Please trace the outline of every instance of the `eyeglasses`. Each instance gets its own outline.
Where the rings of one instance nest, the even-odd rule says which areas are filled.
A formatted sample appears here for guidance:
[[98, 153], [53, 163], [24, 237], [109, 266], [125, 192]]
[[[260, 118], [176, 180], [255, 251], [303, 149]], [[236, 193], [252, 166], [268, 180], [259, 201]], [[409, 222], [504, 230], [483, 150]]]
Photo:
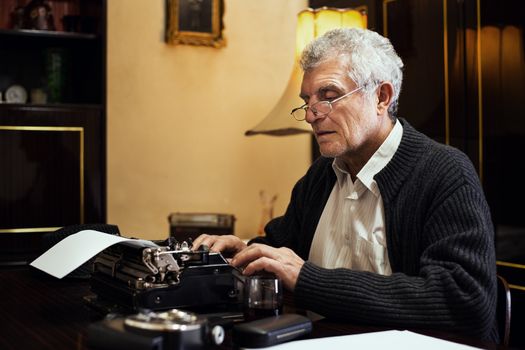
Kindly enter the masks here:
[[331, 101], [319, 101], [310, 106], [306, 103], [302, 106], [295, 108], [291, 111], [292, 116], [298, 121], [302, 121], [306, 119], [306, 117], [308, 110], [311, 110], [315, 117], [318, 118], [322, 117], [328, 114], [332, 111], [332, 104], [337, 102], [348, 96], [349, 96], [362, 89], [363, 87], [361, 86]]

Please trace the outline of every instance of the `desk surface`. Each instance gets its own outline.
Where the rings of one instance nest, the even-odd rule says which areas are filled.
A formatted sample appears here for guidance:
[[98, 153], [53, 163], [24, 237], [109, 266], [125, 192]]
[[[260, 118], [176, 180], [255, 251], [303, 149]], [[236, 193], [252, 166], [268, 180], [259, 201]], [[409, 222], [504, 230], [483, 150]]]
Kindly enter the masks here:
[[[83, 302], [83, 297], [89, 293], [89, 282], [79, 280], [59, 280], [31, 268], [21, 267], [0, 269], [1, 283], [0, 288], [1, 294], [0, 305], [2, 313], [0, 320], [0, 349], [87, 349], [86, 341], [87, 327], [91, 322], [95, 321], [95, 314], [91, 312]], [[330, 322], [326, 320], [314, 322], [312, 338], [362, 333], [383, 330], [362, 326]], [[434, 332], [417, 332], [420, 333], [486, 349], [505, 349], [504, 347], [451, 335], [446, 335]], [[226, 343], [222, 348], [231, 349], [231, 344]]]

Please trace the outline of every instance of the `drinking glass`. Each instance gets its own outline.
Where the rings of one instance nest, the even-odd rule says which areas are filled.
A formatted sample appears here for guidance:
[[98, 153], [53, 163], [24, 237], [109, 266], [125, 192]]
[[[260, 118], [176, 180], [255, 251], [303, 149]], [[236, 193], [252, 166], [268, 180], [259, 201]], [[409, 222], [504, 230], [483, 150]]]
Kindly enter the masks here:
[[276, 275], [267, 273], [266, 273], [249, 276], [246, 279], [244, 287], [244, 315], [245, 321], [250, 321], [266, 317], [275, 316], [282, 314], [283, 302], [283, 291], [282, 282]]

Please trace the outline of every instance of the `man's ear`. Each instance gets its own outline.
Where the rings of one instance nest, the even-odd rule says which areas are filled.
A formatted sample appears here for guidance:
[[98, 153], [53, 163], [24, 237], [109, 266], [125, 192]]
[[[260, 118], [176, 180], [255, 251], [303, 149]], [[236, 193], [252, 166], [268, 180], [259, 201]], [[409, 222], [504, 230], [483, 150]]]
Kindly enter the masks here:
[[392, 102], [394, 94], [394, 89], [393, 85], [389, 82], [382, 82], [378, 88], [376, 94], [377, 92], [377, 104], [376, 109], [378, 114], [388, 113], [388, 108]]

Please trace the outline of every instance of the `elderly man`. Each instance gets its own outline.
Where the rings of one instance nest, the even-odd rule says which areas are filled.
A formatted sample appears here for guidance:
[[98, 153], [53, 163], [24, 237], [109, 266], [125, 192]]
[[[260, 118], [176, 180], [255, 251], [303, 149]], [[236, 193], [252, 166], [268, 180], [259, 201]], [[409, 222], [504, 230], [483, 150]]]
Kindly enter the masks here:
[[357, 323], [402, 328], [441, 329], [493, 341], [498, 341], [496, 322], [496, 271], [492, 224], [489, 210], [475, 170], [466, 156], [454, 148], [439, 144], [418, 132], [405, 120], [396, 118], [395, 113], [402, 80], [402, 62], [387, 39], [372, 31], [356, 29], [336, 29], [315, 40], [303, 52], [301, 62], [304, 73], [300, 94], [305, 103], [292, 111], [295, 118], [311, 124], [322, 155], [296, 184], [286, 214], [267, 223], [265, 237], [256, 238], [247, 246], [236, 236], [199, 236], [195, 245], [207, 244], [212, 250], [233, 253], [232, 265], [242, 267], [247, 275], [263, 270], [275, 273], [293, 293], [297, 305], [334, 319]]

